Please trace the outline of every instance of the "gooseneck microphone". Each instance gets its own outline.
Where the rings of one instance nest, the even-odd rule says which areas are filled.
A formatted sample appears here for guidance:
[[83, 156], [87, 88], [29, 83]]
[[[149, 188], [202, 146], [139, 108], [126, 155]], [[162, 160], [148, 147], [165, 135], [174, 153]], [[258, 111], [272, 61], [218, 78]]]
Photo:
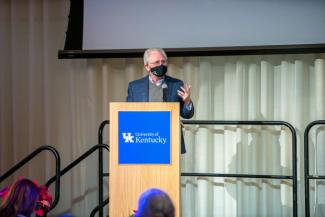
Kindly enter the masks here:
[[167, 102], [167, 99], [168, 87], [166, 83], [164, 83], [162, 84], [163, 96], [163, 102]]

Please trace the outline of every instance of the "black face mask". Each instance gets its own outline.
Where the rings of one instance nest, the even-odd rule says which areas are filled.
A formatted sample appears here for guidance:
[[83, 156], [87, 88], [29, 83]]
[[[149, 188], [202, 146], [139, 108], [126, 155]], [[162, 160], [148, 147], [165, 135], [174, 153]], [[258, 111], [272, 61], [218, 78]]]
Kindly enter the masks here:
[[151, 68], [151, 72], [155, 75], [159, 77], [161, 77], [165, 75], [167, 71], [167, 66], [163, 65], [159, 65], [161, 66], [158, 66]]

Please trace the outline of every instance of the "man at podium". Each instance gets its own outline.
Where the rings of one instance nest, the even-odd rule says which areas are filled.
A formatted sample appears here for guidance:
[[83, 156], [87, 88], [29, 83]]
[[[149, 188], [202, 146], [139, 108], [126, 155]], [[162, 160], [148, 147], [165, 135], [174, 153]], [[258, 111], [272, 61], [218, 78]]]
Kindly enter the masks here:
[[[183, 81], [166, 75], [167, 71], [167, 56], [163, 49], [157, 48], [150, 48], [145, 51], [144, 56], [144, 67], [148, 73], [148, 75], [140, 79], [130, 82], [128, 86], [128, 91], [127, 102], [180, 102], [180, 113], [181, 117], [188, 119], [194, 116], [194, 106], [192, 101], [190, 95], [191, 86], [187, 84], [184, 85]], [[181, 135], [181, 154], [186, 152], [183, 136], [183, 132]]]

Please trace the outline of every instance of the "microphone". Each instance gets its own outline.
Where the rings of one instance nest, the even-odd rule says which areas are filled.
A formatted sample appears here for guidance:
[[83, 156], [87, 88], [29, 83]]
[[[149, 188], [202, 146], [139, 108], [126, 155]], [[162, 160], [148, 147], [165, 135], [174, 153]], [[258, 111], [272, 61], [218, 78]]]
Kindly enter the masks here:
[[166, 83], [164, 83], [162, 84], [163, 96], [163, 102], [167, 102], [167, 97], [168, 87]]

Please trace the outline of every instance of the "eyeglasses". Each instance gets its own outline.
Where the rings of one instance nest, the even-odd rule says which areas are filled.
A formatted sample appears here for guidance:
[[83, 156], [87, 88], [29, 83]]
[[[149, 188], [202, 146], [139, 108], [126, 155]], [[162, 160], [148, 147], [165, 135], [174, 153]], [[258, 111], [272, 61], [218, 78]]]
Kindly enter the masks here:
[[165, 65], [167, 64], [167, 61], [165, 60], [158, 60], [154, 62], [150, 62], [149, 64], [154, 66]]

